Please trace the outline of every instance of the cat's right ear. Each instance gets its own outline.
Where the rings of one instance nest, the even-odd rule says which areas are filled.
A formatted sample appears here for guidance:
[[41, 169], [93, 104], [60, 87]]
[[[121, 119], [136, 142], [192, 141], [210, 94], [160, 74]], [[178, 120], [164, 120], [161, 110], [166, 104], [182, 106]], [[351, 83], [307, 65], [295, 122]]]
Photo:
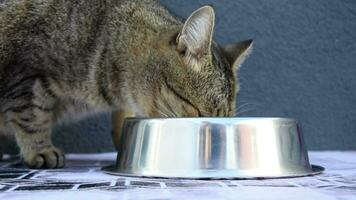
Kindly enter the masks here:
[[233, 44], [227, 45], [224, 47], [223, 48], [225, 55], [230, 64], [235, 70], [238, 69], [245, 60], [248, 57], [252, 50], [253, 44], [253, 40], [247, 40], [245, 41]]
[[215, 21], [215, 14], [214, 9], [210, 6], [205, 6], [200, 8], [193, 13], [186, 21], [182, 29], [177, 38], [177, 46], [178, 44], [177, 50], [182, 52], [187, 51], [192, 54], [198, 57], [206, 54], [210, 52]]

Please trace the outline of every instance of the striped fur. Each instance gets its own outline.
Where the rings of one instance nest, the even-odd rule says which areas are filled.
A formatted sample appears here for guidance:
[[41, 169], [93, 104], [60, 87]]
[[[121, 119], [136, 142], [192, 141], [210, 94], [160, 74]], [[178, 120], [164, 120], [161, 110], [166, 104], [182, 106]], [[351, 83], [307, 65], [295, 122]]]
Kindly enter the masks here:
[[30, 168], [51, 168], [64, 167], [64, 154], [51, 144], [51, 126], [71, 114], [75, 116], [84, 113], [100, 111], [120, 110], [141, 116], [154, 117], [211, 116], [234, 116], [235, 94], [238, 87], [235, 73], [238, 59], [246, 56], [251, 43], [237, 55], [233, 54], [233, 48], [227, 50], [211, 41], [214, 25], [214, 11], [210, 6], [204, 7], [193, 13], [187, 22], [183, 23], [172, 15], [154, 0], [94, 0], [90, 1], [80, 0], [5, 0], [0, 7], [0, 117], [6, 122], [6, 126], [13, 130], [25, 161]]

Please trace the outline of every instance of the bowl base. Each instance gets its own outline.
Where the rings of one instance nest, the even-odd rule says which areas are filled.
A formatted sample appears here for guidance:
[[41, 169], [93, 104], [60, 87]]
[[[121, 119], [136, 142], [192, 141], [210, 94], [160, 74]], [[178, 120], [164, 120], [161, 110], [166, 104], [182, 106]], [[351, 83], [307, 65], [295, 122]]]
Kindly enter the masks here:
[[115, 166], [111, 166], [104, 167], [103, 166], [102, 171], [107, 174], [117, 176], [134, 177], [147, 178], [168, 179], [177, 179], [198, 180], [246, 180], [267, 179], [274, 179], [289, 178], [293, 178], [318, 175], [324, 172], [325, 168], [316, 165], [312, 165], [312, 171], [310, 172], [292, 174], [288, 174], [279, 176], [252, 176], [254, 175], [246, 176], [230, 176], [232, 175], [226, 176], [209, 176], [189, 177], [171, 176], [162, 176], [148, 175], [144, 175], [129, 173], [119, 172], [115, 170]]

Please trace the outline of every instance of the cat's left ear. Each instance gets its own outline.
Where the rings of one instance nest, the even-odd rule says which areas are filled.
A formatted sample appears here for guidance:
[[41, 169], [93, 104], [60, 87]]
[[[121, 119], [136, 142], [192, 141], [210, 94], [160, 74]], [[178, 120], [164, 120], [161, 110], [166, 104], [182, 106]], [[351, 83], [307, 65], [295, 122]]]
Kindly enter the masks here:
[[241, 65], [252, 51], [253, 44], [253, 40], [248, 40], [234, 44], [226, 45], [223, 49], [226, 57], [229, 62], [230, 66], [236, 69], [240, 67]]
[[198, 57], [207, 53], [210, 52], [212, 41], [214, 27], [215, 21], [215, 14], [214, 9], [210, 6], [204, 6], [195, 11], [191, 15], [186, 21], [182, 29], [177, 38], [177, 43], [178, 47], [176, 48], [180, 51], [185, 51], [186, 49], [190, 53]]

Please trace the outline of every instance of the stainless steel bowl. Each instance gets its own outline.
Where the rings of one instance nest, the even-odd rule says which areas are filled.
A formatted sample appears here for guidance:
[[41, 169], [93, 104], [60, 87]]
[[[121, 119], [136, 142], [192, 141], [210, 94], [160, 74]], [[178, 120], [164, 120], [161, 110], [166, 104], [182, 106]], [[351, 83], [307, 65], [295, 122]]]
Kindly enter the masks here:
[[300, 127], [297, 121], [293, 119], [277, 118], [176, 118], [146, 119], [130, 118], [125, 121], [121, 136], [116, 165], [103, 169], [110, 174], [128, 176], [171, 178], [208, 179], [242, 179], [296, 177], [319, 174], [324, 170], [322, 167], [310, 165], [307, 152]]

